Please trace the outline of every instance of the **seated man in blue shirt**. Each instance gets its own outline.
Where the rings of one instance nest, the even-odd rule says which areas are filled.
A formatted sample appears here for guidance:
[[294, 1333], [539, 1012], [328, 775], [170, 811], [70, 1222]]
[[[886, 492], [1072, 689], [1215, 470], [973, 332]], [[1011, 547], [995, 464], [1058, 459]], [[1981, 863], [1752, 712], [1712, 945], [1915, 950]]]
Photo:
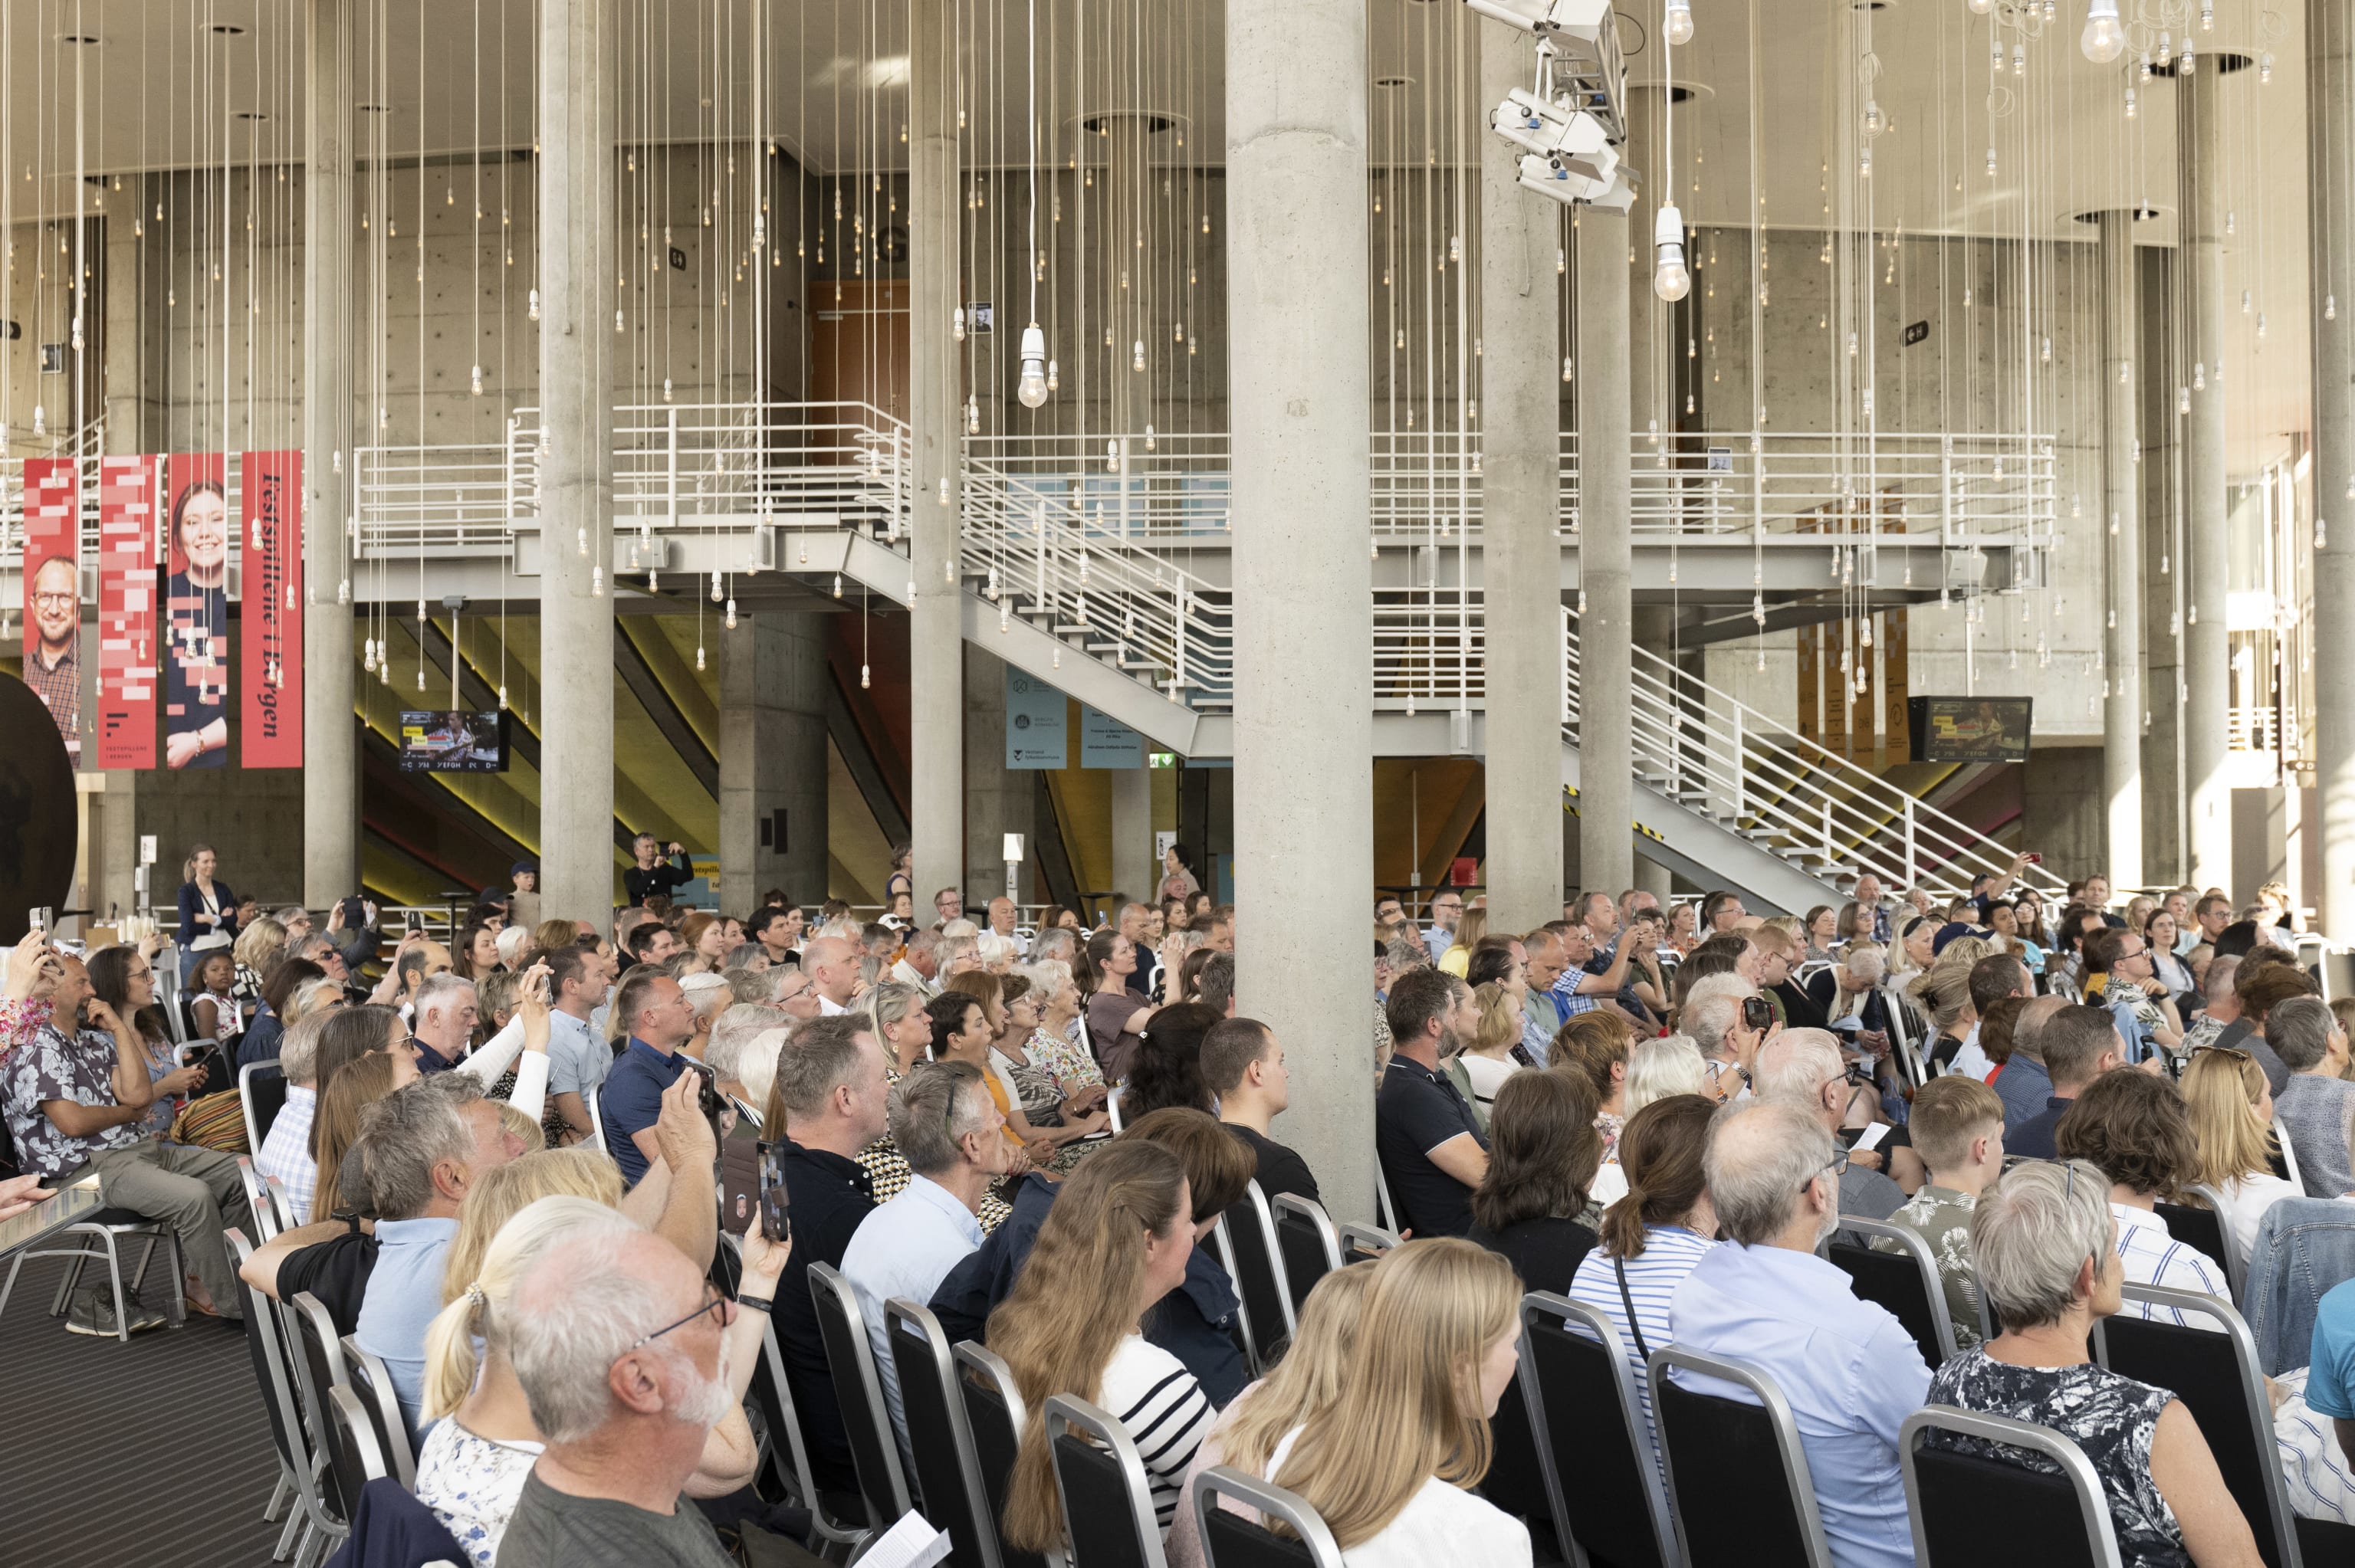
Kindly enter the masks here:
[[[1901, 1425], [1925, 1400], [1931, 1375], [1912, 1337], [1891, 1312], [1854, 1297], [1848, 1275], [1814, 1252], [1838, 1223], [1840, 1153], [1829, 1131], [1803, 1107], [1771, 1100], [1727, 1114], [1713, 1128], [1704, 1160], [1708, 1189], [1719, 1222], [1733, 1245], [1710, 1249], [1678, 1287], [1669, 1309], [1673, 1340], [1679, 1347], [1742, 1362], [1769, 1376], [1789, 1404], [1807, 1462], [1832, 1561], [1841, 1568], [1911, 1568], [1914, 1557], [1896, 1445]], [[1749, 1401], [1745, 1391], [1714, 1381], [1677, 1375], [1677, 1382], [1703, 1393]]]
[[2355, 1467], [2355, 1278], [2336, 1285], [2320, 1298], [2311, 1345], [2310, 1369], [2305, 1393], [2306, 1404], [2314, 1413], [2331, 1418], [2335, 1438], [2350, 1467]]
[[614, 1061], [599, 1094], [606, 1146], [630, 1186], [642, 1180], [659, 1151], [655, 1130], [664, 1093], [687, 1067], [676, 1051], [695, 1033], [696, 1010], [677, 980], [661, 973], [639, 974], [623, 984], [614, 1002], [629, 1032], [625, 1048]]

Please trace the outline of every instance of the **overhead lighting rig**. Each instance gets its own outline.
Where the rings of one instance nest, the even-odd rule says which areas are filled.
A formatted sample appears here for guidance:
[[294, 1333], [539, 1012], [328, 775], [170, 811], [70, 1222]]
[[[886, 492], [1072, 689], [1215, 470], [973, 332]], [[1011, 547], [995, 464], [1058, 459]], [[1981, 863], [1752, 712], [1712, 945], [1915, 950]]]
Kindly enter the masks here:
[[1532, 34], [1538, 43], [1533, 87], [1513, 90], [1490, 116], [1491, 127], [1522, 151], [1518, 184], [1563, 204], [1588, 204], [1625, 212], [1633, 205], [1633, 191], [1620, 170], [1617, 148], [1625, 142], [1625, 73], [1610, 0], [1466, 0], [1476, 13]]

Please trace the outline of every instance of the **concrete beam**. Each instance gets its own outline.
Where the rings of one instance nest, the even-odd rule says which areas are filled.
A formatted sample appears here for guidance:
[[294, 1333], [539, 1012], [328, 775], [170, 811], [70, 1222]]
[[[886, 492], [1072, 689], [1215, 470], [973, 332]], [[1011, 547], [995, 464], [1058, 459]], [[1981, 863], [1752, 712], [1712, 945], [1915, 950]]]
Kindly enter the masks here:
[[2355, 506], [2343, 499], [2355, 473], [2355, 355], [2349, 335], [2355, 313], [2355, 255], [2344, 241], [2345, 188], [2355, 142], [2355, 5], [2349, 0], [2307, 0], [2310, 325], [2313, 334], [2313, 492], [2318, 503], [2312, 585], [2315, 604], [2325, 611], [2313, 617], [2318, 789], [2321, 848], [2317, 903], [2321, 930], [2342, 942], [2355, 938], [2355, 683], [2344, 678], [2355, 666], [2355, 617], [2344, 612], [2355, 600]]

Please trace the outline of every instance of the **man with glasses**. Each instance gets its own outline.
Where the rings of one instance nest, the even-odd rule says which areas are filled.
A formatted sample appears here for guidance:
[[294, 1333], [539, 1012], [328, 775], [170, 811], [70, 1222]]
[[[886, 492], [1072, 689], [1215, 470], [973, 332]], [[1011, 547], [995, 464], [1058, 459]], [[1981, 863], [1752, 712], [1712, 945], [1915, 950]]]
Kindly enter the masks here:
[[[1828, 1029], [1786, 1029], [1762, 1043], [1755, 1053], [1753, 1092], [1763, 1101], [1796, 1107], [1838, 1139], [1853, 1093], [1859, 1086], [1849, 1081], [1836, 1037]], [[1838, 1212], [1877, 1221], [1886, 1220], [1905, 1203], [1906, 1196], [1898, 1184], [1881, 1172], [1882, 1156], [1878, 1150], [1849, 1157], [1838, 1179]]]
[[[1910, 1568], [1915, 1563], [1896, 1444], [1902, 1423], [1925, 1402], [1931, 1375], [1911, 1335], [1885, 1308], [1857, 1298], [1847, 1274], [1815, 1252], [1838, 1224], [1843, 1156], [1828, 1128], [1804, 1106], [1773, 1098], [1731, 1112], [1712, 1128], [1704, 1158], [1707, 1188], [1717, 1219], [1732, 1244], [1711, 1248], [1675, 1290], [1669, 1314], [1674, 1340], [1680, 1348], [1742, 1361], [1764, 1372], [1787, 1401], [1796, 1422], [1833, 1563], [1840, 1568]], [[1746, 1389], [1674, 1371], [1673, 1381], [1696, 1392], [1755, 1404]]]
[[2149, 1057], [2154, 1046], [2173, 1049], [2180, 1044], [2184, 1031], [2171, 994], [2158, 978], [2145, 938], [2138, 932], [2106, 927], [2090, 930], [2082, 943], [2085, 965], [2083, 993], [2086, 1004], [2105, 1008], [2115, 1022], [2126, 1061], [2137, 1064]]
[[786, 1250], [748, 1238], [741, 1287], [734, 1303], [712, 1288], [678, 1249], [618, 1213], [581, 1203], [515, 1284], [506, 1333], [511, 1363], [546, 1446], [525, 1481], [498, 1548], [501, 1563], [535, 1568], [722, 1568], [730, 1563], [704, 1513], [683, 1492], [701, 1457], [709, 1430], [737, 1404], [749, 1376], [742, 1336], [730, 1332], [741, 1314], [768, 1310]]
[[789, 965], [772, 971], [773, 994], [767, 1006], [797, 1021], [805, 1021], [821, 1015], [821, 1001], [813, 980], [798, 965]]
[[80, 619], [77, 568], [70, 556], [53, 556], [45, 560], [34, 574], [31, 599], [34, 647], [24, 671], [25, 680], [48, 709], [77, 769], [80, 760], [81, 682], [79, 660]]
[[1436, 964], [1453, 944], [1455, 929], [1460, 919], [1465, 906], [1461, 895], [1452, 889], [1443, 889], [1433, 895], [1428, 906], [1432, 924], [1422, 934], [1433, 963]]

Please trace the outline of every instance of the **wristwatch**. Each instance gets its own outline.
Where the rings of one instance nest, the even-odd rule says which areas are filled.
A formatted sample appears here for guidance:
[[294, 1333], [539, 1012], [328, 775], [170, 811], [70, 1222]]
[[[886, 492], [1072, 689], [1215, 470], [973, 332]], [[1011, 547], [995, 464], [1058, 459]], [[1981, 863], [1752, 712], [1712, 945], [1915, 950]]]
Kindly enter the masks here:
[[736, 1298], [736, 1306], [741, 1308], [750, 1308], [766, 1315], [773, 1315], [773, 1298], [749, 1295], [741, 1295]]

